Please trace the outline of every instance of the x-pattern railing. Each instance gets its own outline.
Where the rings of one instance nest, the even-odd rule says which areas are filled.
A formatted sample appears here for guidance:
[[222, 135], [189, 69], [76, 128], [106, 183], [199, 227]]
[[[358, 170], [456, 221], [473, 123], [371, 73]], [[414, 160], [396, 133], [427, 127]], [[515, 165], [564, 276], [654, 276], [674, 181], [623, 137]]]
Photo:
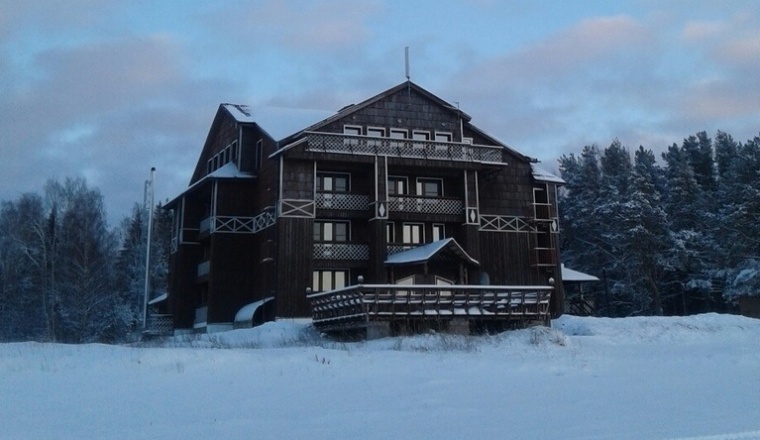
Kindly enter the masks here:
[[495, 215], [490, 215], [480, 214], [480, 231], [501, 232], [534, 232], [536, 231], [535, 227], [526, 221], [524, 217]]

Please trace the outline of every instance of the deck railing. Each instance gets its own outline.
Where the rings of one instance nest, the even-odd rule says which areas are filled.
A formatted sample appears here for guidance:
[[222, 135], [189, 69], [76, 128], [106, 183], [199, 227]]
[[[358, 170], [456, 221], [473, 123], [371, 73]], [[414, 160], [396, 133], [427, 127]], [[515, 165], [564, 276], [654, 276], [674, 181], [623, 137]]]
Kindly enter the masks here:
[[320, 260], [369, 260], [369, 246], [361, 244], [339, 243], [315, 243], [313, 250], [313, 258]]
[[405, 196], [390, 196], [388, 202], [389, 212], [421, 213], [430, 214], [459, 215], [463, 214], [464, 206], [462, 199], [452, 198], [415, 196], [403, 195]]
[[150, 336], [165, 336], [173, 334], [173, 324], [172, 315], [168, 314], [149, 314], [147, 320], [146, 327], [143, 334]]
[[315, 200], [317, 210], [318, 209], [326, 209], [364, 211], [368, 210], [370, 205], [369, 198], [367, 195], [360, 194], [338, 193], [317, 192]]
[[549, 321], [549, 308], [552, 286], [491, 286], [457, 285], [448, 286], [436, 285], [355, 285], [340, 289], [307, 295], [311, 302], [313, 323], [318, 328], [325, 330], [365, 326], [370, 321], [384, 321], [417, 319], [424, 320], [444, 320], [458, 318], [473, 320], [500, 319], [514, 321]]
[[503, 147], [478, 145], [453, 142], [439, 142], [418, 140], [385, 138], [364, 136], [356, 136], [333, 133], [308, 132], [306, 150], [313, 152], [335, 153], [342, 154], [392, 156], [406, 158], [501, 163]]

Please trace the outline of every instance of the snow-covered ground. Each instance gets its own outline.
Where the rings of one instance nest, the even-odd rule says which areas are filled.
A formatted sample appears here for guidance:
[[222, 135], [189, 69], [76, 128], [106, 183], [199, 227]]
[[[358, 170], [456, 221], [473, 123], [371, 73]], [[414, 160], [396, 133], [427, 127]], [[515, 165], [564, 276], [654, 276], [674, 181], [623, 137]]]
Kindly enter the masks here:
[[322, 339], [306, 323], [280, 321], [257, 328], [189, 339], [176, 338], [149, 346], [66, 345], [31, 343], [0, 344], [0, 439], [388, 439], [627, 439], [760, 439], [760, 320], [724, 315], [711, 314], [688, 317], [605, 319], [566, 316], [553, 322], [553, 329], [533, 328], [480, 338], [433, 334], [354, 343], [338, 343]]

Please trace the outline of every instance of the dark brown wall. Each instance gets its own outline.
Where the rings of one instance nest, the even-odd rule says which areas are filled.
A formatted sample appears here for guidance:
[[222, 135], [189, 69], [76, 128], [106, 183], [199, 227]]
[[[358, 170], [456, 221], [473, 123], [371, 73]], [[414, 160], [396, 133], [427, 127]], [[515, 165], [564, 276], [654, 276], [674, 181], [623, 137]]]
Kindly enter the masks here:
[[277, 287], [276, 314], [280, 317], [289, 317], [310, 316], [311, 311], [306, 296], [306, 288], [311, 286], [312, 280], [313, 218], [280, 218], [277, 225], [278, 233]]

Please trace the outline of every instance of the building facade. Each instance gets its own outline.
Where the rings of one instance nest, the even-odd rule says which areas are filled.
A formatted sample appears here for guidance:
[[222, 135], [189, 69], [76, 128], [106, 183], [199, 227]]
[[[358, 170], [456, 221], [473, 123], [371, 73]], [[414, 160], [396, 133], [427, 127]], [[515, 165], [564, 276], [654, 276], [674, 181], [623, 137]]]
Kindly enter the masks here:
[[468, 115], [409, 80], [360, 103], [346, 107], [333, 114], [307, 111], [259, 113], [242, 105], [220, 104], [187, 190], [166, 205], [175, 213], [170, 263], [168, 305], [176, 331], [215, 331], [256, 324], [279, 317], [311, 317], [312, 309], [307, 293], [327, 292], [362, 283], [378, 285], [499, 286], [551, 286], [550, 311], [554, 317], [562, 313], [563, 298], [558, 242], [557, 188], [563, 181], [537, 167], [535, 160], [512, 149], [472, 125]]

